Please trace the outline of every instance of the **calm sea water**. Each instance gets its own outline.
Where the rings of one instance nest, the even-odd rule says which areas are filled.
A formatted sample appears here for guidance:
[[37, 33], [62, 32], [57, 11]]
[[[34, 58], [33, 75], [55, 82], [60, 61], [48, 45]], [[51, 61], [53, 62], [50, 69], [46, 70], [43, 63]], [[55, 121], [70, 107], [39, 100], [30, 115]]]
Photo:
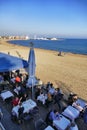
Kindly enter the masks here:
[[49, 40], [18, 40], [10, 41], [11, 44], [15, 44], [25, 46], [30, 46], [29, 43], [32, 42], [34, 43], [34, 47], [37, 48], [39, 48], [49, 50], [60, 51], [65, 52], [69, 52], [78, 54], [82, 54], [87, 55], [87, 39], [65, 39], [61, 40], [57, 40], [55, 41]]

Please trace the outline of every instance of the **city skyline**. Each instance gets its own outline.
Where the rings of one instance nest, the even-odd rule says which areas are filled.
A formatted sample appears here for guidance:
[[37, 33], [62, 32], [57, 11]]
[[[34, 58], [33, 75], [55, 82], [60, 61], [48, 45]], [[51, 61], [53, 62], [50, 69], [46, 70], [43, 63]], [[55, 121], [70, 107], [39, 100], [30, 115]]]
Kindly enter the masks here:
[[1, 16], [0, 25], [0, 35], [22, 35], [35, 36], [33, 35], [40, 36], [50, 37], [69, 38], [87, 38], [87, 4], [86, 0], [0, 0], [0, 18]]

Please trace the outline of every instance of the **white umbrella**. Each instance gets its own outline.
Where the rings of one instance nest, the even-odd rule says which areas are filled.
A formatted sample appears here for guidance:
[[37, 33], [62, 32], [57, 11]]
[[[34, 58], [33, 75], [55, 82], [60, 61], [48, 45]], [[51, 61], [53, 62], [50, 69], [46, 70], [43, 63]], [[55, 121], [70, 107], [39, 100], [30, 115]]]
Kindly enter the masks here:
[[32, 46], [30, 49], [28, 61], [29, 66], [28, 69], [28, 73], [29, 77], [28, 78], [27, 87], [32, 87], [32, 94], [33, 92], [33, 86], [35, 86], [37, 82], [36, 78], [35, 77], [35, 72], [36, 68], [35, 57], [34, 48]]

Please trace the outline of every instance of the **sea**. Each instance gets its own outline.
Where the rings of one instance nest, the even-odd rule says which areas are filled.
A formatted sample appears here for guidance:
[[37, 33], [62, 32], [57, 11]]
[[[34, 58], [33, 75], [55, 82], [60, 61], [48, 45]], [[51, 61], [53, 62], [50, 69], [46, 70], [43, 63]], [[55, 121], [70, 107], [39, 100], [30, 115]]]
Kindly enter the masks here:
[[87, 39], [66, 39], [52, 40], [36, 40], [32, 39], [34, 40], [16, 40], [8, 41], [12, 44], [16, 44], [19, 45], [26, 46], [30, 47], [30, 43], [33, 42], [33, 44], [34, 48], [38, 48], [43, 49], [57, 51], [66, 52], [70, 53], [79, 54], [87, 55]]

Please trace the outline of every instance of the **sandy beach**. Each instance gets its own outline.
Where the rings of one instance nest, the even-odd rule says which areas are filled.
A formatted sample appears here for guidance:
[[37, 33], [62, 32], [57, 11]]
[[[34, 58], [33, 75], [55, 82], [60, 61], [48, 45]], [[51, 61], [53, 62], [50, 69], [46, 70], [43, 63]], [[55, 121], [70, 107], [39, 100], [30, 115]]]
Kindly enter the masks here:
[[[53, 83], [55, 87], [60, 87], [66, 92], [71, 91], [78, 94], [78, 96], [86, 100], [87, 98], [87, 55], [83, 55], [67, 53], [63, 53], [62, 56], [57, 56], [58, 52], [54, 51], [50, 51], [41, 49], [35, 49], [36, 63], [36, 77], [41, 79], [44, 82], [42, 83], [47, 83], [49, 81]], [[26, 47], [15, 45], [10, 44], [5, 41], [1, 40], [0, 41], [0, 52], [8, 53], [9, 51], [10, 55], [11, 55], [15, 56], [20, 57], [27, 60], [28, 59], [29, 49], [30, 48]]]

